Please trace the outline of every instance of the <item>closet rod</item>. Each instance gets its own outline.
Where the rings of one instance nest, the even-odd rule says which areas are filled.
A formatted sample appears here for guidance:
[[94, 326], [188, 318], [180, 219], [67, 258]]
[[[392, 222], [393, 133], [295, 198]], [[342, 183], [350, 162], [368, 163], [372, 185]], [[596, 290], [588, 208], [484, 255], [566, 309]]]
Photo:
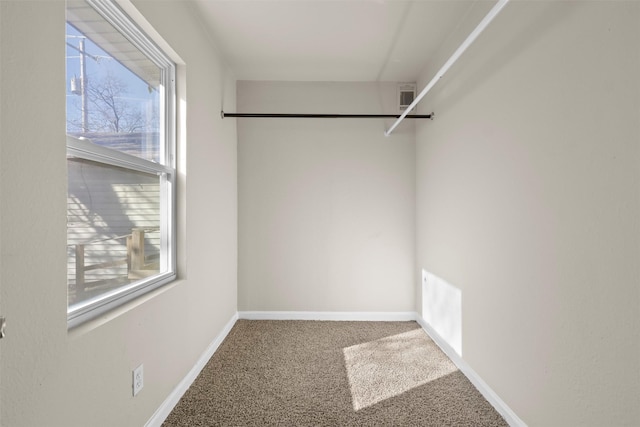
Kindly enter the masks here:
[[385, 132], [385, 136], [389, 136], [404, 118], [408, 117], [407, 112], [412, 110], [439, 80], [458, 59], [464, 52], [475, 40], [498, 14], [508, 2], [510, 0], [499, 0], [489, 12], [458, 48], [420, 93], [408, 107], [404, 114], [400, 116], [392, 126]]
[[[291, 114], [269, 113], [226, 113], [222, 110], [221, 115], [222, 118], [228, 117], [247, 118], [398, 118], [402, 115], [366, 114]], [[433, 119], [434, 113], [423, 115], [406, 115], [405, 118], [418, 119]]]

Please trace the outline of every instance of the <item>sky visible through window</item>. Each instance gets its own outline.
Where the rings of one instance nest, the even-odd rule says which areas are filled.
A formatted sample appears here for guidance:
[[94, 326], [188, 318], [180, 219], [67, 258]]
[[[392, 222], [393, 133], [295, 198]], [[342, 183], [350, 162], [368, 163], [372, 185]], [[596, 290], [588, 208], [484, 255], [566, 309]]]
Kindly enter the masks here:
[[[86, 105], [88, 120], [88, 132], [108, 132], [125, 133], [157, 131], [158, 123], [157, 115], [159, 94], [156, 88], [151, 88], [148, 83], [131, 71], [111, 55], [99, 47], [90, 38], [85, 38], [85, 56], [87, 87], [84, 96], [88, 97]], [[81, 65], [79, 47], [79, 40], [85, 35], [67, 22], [66, 27], [66, 95], [67, 133], [82, 133], [82, 94], [80, 90]], [[104, 93], [108, 89], [107, 99], [101, 99], [100, 93]], [[72, 82], [75, 78], [76, 84], [75, 92]], [[118, 117], [118, 122], [113, 118]]]

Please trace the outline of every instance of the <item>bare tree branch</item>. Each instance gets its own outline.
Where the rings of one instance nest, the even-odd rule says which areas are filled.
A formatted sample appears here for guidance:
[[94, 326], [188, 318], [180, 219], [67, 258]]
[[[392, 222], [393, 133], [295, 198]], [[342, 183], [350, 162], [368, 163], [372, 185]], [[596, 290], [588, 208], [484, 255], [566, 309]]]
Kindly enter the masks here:
[[[142, 131], [148, 126], [142, 112], [137, 104], [126, 99], [127, 86], [124, 81], [109, 71], [106, 75], [99, 80], [88, 79], [86, 93], [89, 102], [89, 131], [98, 132], [130, 133]], [[81, 128], [81, 123], [76, 119], [69, 119], [68, 122], [71, 128]]]

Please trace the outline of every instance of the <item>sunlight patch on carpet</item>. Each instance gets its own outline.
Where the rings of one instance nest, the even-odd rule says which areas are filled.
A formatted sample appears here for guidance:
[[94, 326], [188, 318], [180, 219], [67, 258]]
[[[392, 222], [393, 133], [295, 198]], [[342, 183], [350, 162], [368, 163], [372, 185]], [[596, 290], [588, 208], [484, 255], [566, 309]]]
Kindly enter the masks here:
[[456, 371], [456, 366], [444, 355], [433, 341], [420, 328], [411, 331], [344, 348], [343, 354], [352, 397], [353, 409], [357, 411], [406, 392]]

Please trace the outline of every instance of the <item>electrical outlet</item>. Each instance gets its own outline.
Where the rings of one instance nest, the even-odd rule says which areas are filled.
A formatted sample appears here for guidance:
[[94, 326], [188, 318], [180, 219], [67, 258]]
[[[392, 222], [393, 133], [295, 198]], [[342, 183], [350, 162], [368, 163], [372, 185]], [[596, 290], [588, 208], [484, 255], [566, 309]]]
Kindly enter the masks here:
[[143, 364], [140, 364], [139, 366], [132, 371], [133, 394], [133, 396], [135, 396], [140, 392], [144, 385]]

